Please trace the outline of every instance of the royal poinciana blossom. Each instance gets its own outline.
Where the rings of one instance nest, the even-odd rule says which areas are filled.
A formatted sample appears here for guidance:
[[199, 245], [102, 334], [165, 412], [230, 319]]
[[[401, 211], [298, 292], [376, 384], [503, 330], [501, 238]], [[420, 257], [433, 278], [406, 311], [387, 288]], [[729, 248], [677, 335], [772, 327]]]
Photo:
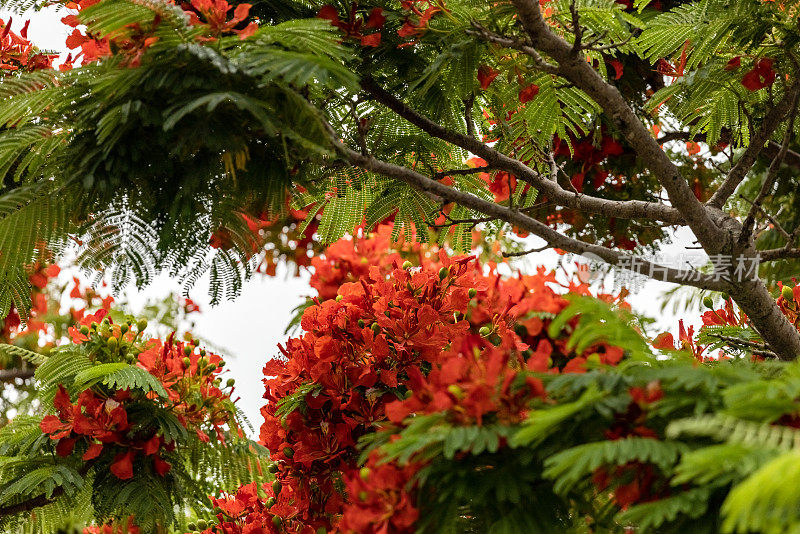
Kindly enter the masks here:
[[374, 236], [339, 241], [312, 262], [315, 269], [311, 282], [322, 300], [305, 310], [301, 323], [305, 335], [289, 340], [281, 349], [283, 356], [270, 361], [265, 368], [267, 390], [261, 439], [278, 463], [275, 482], [264, 487], [268, 499], [258, 499], [254, 489], [243, 488], [238, 495], [214, 501], [222, 510], [219, 526], [209, 532], [233, 533], [342, 531], [347, 532], [411, 532], [417, 515], [413, 496], [403, 489], [417, 468], [377, 466], [374, 457], [365, 470], [359, 467], [357, 441], [388, 421], [399, 423], [409, 414], [443, 413], [455, 425], [516, 424], [523, 420], [532, 399], [545, 397], [541, 380], [527, 376], [527, 372], [583, 372], [587, 361], [613, 365], [622, 358], [622, 350], [604, 344], [588, 347], [579, 354], [567, 347], [568, 335], [549, 336], [548, 322], [569, 304], [559, 293], [589, 294], [587, 285], [559, 285], [554, 274], [540, 270], [536, 275], [505, 279], [492, 270], [487, 273], [471, 257], [451, 257], [413, 244], [396, 253], [390, 251], [391, 226], [382, 226]]

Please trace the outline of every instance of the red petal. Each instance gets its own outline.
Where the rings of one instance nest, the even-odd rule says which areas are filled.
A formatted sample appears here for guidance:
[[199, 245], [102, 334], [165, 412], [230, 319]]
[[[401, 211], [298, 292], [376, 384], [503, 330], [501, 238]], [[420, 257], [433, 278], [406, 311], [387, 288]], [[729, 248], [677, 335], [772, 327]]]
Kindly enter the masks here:
[[740, 67], [741, 63], [741, 56], [737, 56], [728, 61], [727, 65], [726, 63], [725, 70], [727, 71], [734, 70]]
[[608, 63], [615, 69], [615, 80], [619, 80], [623, 74], [623, 65], [621, 61], [617, 59], [613, 59]]
[[361, 38], [361, 45], [364, 46], [376, 47], [380, 45], [381, 39], [381, 32], [368, 35]]
[[82, 457], [83, 460], [86, 461], [96, 458], [102, 452], [103, 448], [103, 443], [92, 443], [88, 448]]
[[333, 22], [339, 22], [339, 15], [337, 10], [333, 6], [329, 5], [324, 5], [320, 10], [317, 16], [319, 18], [325, 19], [329, 20]]
[[111, 473], [121, 480], [126, 480], [132, 478], [133, 474], [133, 469], [132, 462], [134, 455], [134, 451], [129, 451], [127, 452], [118, 454], [111, 465], [110, 468]]
[[144, 446], [143, 449], [144, 454], [149, 456], [156, 453], [159, 449], [161, 445], [161, 437], [155, 435], [147, 441]]
[[76, 438], [67, 438], [59, 440], [59, 441], [56, 447], [56, 452], [59, 456], [64, 457], [69, 456], [72, 452], [74, 448], [76, 442]]
[[521, 103], [525, 103], [533, 99], [539, 92], [539, 86], [534, 84], [530, 84], [519, 92], [519, 100]]
[[46, 415], [42, 420], [39, 426], [43, 433], [50, 434], [57, 431], [62, 427], [62, 423], [56, 416], [52, 415]]
[[668, 332], [665, 332], [658, 335], [653, 342], [653, 347], [658, 349], [665, 350], [674, 350], [674, 339], [672, 334]]
[[482, 89], [486, 90], [493, 81], [499, 74], [499, 71], [487, 65], [481, 65], [478, 70], [477, 77], [478, 80]]
[[165, 461], [158, 456], [154, 456], [154, 468], [157, 474], [163, 477], [166, 473], [170, 471], [172, 465]]
[[370, 15], [365, 27], [370, 28], [382, 28], [387, 18], [382, 14], [382, 8], [373, 8], [370, 13]]

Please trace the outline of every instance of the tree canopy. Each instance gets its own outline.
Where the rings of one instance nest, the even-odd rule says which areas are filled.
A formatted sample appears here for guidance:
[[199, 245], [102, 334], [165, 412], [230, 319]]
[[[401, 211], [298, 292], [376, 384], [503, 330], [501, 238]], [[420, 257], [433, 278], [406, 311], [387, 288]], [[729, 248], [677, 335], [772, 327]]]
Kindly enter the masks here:
[[[313, 267], [318, 296], [295, 317], [301, 333], [280, 348], [284, 357], [268, 363], [261, 443], [270, 451], [267, 475], [261, 469], [262, 448], [244, 437], [236, 410], [221, 385], [219, 362], [191, 339], [144, 338], [133, 317], [86, 312], [60, 321], [47, 360], [15, 344], [5, 358], [35, 367], [43, 411], [0, 430], [0, 513], [21, 529], [30, 510], [50, 505], [47, 526], [57, 527], [57, 510], [90, 499], [91, 523], [155, 531], [171, 528], [225, 533], [290, 532], [577, 532], [660, 531], [786, 532], [798, 528], [796, 484], [796, 372], [800, 313], [797, 172], [800, 162], [800, 6], [795, 2], [748, 0], [514, 0], [490, 3], [471, 0], [274, 1], [58, 0], [72, 53], [54, 70], [54, 55], [27, 41], [27, 25], [3, 21], [0, 42], [0, 309], [10, 333], [43, 312], [36, 282], [48, 265], [74, 252], [77, 267], [110, 274], [112, 288], [149, 283], [159, 271], [181, 279], [187, 289], [209, 272], [213, 300], [236, 297], [244, 279], [286, 260]], [[545, 272], [502, 278], [492, 263], [550, 248], [589, 257], [599, 263], [695, 289], [705, 305], [702, 328], [650, 338], [627, 309], [624, 293], [607, 294]], [[657, 255], [678, 229], [688, 229], [709, 264], [695, 265]], [[4, 7], [19, 11], [44, 5], [34, 0], [5, 0]], [[216, 462], [245, 466], [229, 477], [208, 467]], [[199, 457], [214, 427], [216, 460]], [[141, 502], [147, 492], [160, 492], [154, 503]]]

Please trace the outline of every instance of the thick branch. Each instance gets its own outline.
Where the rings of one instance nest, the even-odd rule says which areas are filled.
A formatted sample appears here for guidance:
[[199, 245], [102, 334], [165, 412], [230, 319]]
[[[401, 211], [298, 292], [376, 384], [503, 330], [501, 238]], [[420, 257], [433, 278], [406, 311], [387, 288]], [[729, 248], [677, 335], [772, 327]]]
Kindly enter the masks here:
[[697, 200], [687, 182], [677, 168], [615, 87], [607, 83], [584, 58], [576, 57], [572, 52], [572, 45], [551, 31], [543, 17], [537, 0], [511, 0], [534, 48], [545, 53], [559, 64], [558, 74], [582, 90], [603, 108], [605, 112], [617, 126], [630, 144], [666, 190], [673, 206], [678, 209], [700, 242], [710, 254], [720, 252], [726, 244], [725, 235], [716, 225], [702, 204]]
[[721, 208], [733, 193], [757, 160], [775, 131], [796, 103], [797, 98], [800, 93], [800, 83], [795, 81], [785, 93], [781, 101], [772, 108], [767, 114], [756, 133], [752, 138], [748, 147], [728, 174], [726, 178], [708, 201], [708, 205]]
[[781, 248], [777, 249], [772, 249], [757, 251], [761, 261], [774, 261], [793, 258], [800, 258], [800, 248]]
[[683, 219], [677, 209], [660, 203], [634, 200], [626, 201], [615, 201], [584, 195], [579, 195], [565, 190], [553, 180], [549, 180], [520, 161], [509, 157], [472, 137], [448, 129], [423, 116], [380, 87], [372, 79], [364, 79], [361, 85], [378, 103], [382, 104], [409, 122], [431, 135], [460, 147], [484, 159], [490, 167], [505, 171], [534, 186], [551, 201], [562, 206], [591, 213], [622, 218], [658, 220], [673, 225], [683, 224]]
[[354, 165], [370, 171], [400, 180], [420, 191], [477, 211], [495, 219], [499, 219], [531, 233], [545, 240], [550, 246], [581, 255], [588, 253], [612, 265], [620, 266], [631, 265], [638, 265], [637, 273], [648, 276], [658, 272], [665, 281], [687, 285], [709, 290], [720, 291], [726, 290], [728, 283], [696, 271], [688, 272], [663, 266], [604, 247], [587, 243], [568, 237], [539, 221], [518, 211], [453, 188], [431, 179], [410, 169], [385, 162], [349, 149], [336, 140], [338, 151]]

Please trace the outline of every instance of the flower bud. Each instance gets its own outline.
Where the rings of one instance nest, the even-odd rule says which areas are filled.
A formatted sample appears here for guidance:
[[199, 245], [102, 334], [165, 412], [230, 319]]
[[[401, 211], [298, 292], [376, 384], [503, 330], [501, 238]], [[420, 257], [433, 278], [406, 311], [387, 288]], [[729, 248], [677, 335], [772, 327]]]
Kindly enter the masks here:
[[235, 383], [235, 379], [233, 378], [229, 378], [226, 383], [226, 386], [229, 387], [233, 387]]
[[279, 480], [275, 480], [272, 484], [272, 489], [276, 496], [280, 494], [282, 488], [282, 484]]
[[[216, 364], [218, 369], [222, 369], [225, 365], [225, 361], [224, 360], [220, 360], [219, 363]], [[201, 349], [201, 356], [205, 356], [205, 351], [202, 351]]]
[[469, 298], [475, 298], [477, 294], [477, 290], [474, 288], [470, 288], [468, 292]]
[[325, 527], [321, 526], [319, 527], [318, 527], [315, 534], [327, 534], [327, 530]]
[[723, 300], [727, 301], [730, 300], [730, 296], [726, 293], [722, 293], [722, 296]]
[[457, 398], [460, 399], [464, 396], [464, 392], [463, 390], [459, 385], [455, 384], [450, 384], [447, 388], [448, 392], [450, 393]]
[[117, 346], [118, 342], [116, 338], [112, 336], [108, 338], [106, 342], [107, 346], [109, 349], [114, 350]]
[[484, 326], [479, 329], [479, 334], [484, 337], [489, 336], [492, 332], [492, 328], [488, 326]]
[[89, 329], [86, 325], [82, 325], [80, 329], [80, 333], [84, 335], [88, 335], [89, 331]]
[[280, 530], [282, 525], [282, 521], [281, 517], [277, 516], [273, 516], [272, 518], [272, 522], [276, 529]]
[[274, 497], [268, 497], [270, 498], [266, 499], [265, 504], [267, 508], [270, 508], [275, 504], [276, 500]]
[[269, 472], [273, 474], [276, 473], [279, 469], [278, 464], [276, 463], [272, 463], [268, 465], [267, 470]]
[[373, 323], [371, 326], [372, 331], [376, 334], [378, 334], [380, 330], [380, 326], [376, 323]]
[[441, 267], [438, 273], [438, 275], [440, 280], [442, 280], [448, 275], [449, 271], [450, 270], [446, 267]]
[[369, 467], [362, 467], [359, 472], [359, 475], [361, 479], [366, 481], [369, 477], [371, 470]]
[[202, 531], [202, 530], [206, 530], [208, 527], [208, 525], [206, 521], [202, 519], [199, 519], [197, 523], [197, 528]]
[[184, 357], [182, 361], [184, 367], [188, 369], [190, 367], [191, 363], [191, 362], [190, 358], [186, 357]]
[[703, 304], [706, 308], [714, 310], [714, 306], [713, 299], [709, 296], [707, 296], [703, 298]]
[[402, 265], [402, 268], [406, 270], [410, 269], [413, 265], [410, 261], [406, 260]]
[[186, 345], [185, 347], [184, 345], [183, 351], [185, 355], [185, 356], [189, 356], [192, 352], [192, 347], [188, 345]]
[[365, 324], [363, 319], [358, 319], [357, 325], [358, 323], [359, 328], [363, 328]]
[[364, 490], [360, 490], [358, 494], [358, 497], [361, 502], [365, 502], [366, 501], [368, 497], [368, 493]]
[[343, 298], [343, 296], [341, 295], [337, 295], [335, 298], [336, 302], [340, 302]]
[[782, 289], [782, 293], [781, 293], [784, 299], [790, 301], [794, 300], [794, 295], [793, 290], [790, 286], [784, 285]]
[[188, 522], [187, 527], [189, 531], [193, 531], [197, 529], [197, 525], [194, 523], [189, 523]]
[[120, 326], [120, 330], [121, 334], [125, 334], [128, 330], [129, 329], [127, 324], [123, 324]]
[[289, 458], [292, 458], [294, 455], [294, 450], [290, 447], [285, 447], [283, 450], [284, 455]]
[[141, 332], [147, 328], [148, 323], [147, 319], [140, 319], [137, 323], [137, 329], [140, 333]]

